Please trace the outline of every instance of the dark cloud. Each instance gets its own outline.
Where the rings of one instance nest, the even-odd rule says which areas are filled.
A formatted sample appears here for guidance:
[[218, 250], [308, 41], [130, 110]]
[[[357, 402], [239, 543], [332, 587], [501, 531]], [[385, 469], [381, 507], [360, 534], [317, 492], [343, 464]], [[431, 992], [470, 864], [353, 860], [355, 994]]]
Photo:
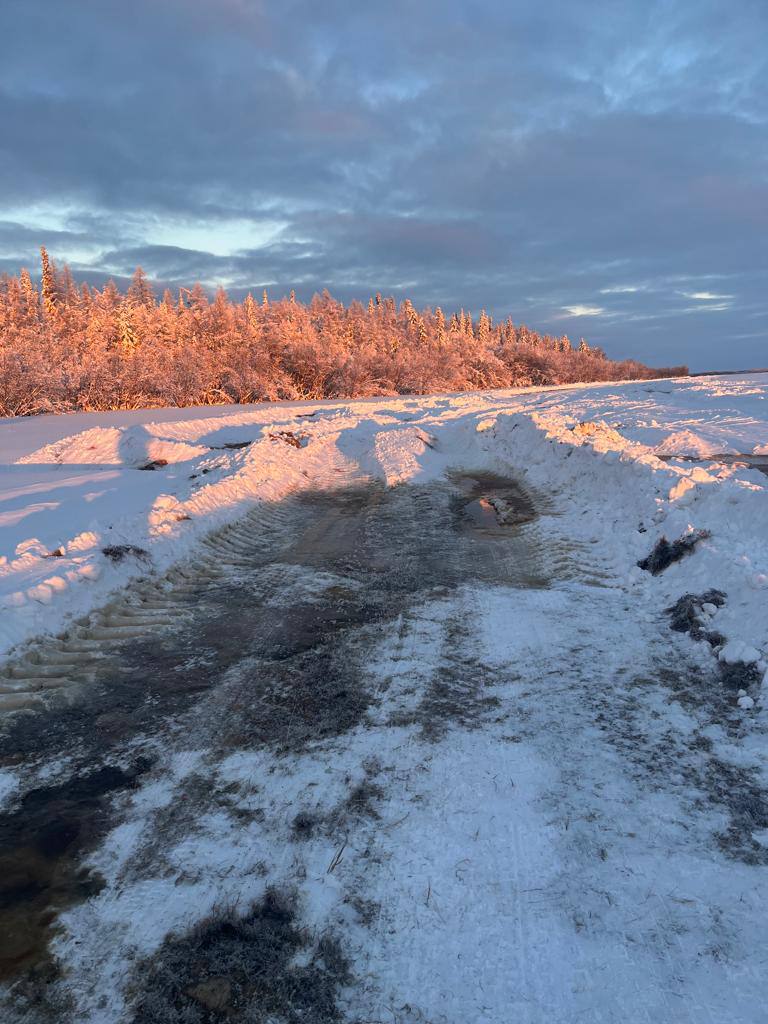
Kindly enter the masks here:
[[768, 8], [763, 0], [741, 0], [737, 18], [725, 0], [637, 3], [632, 0], [573, 0], [556, 8], [532, 1], [428, 0], [377, 5], [303, 0], [171, 0], [107, 6], [97, 0], [4, 0], [0, 15], [0, 267], [14, 271], [33, 262], [40, 241], [92, 281], [127, 277], [138, 262], [160, 283], [222, 282], [237, 294], [251, 288], [307, 295], [326, 286], [345, 299], [384, 290], [420, 303], [507, 313], [543, 329], [586, 335], [615, 354], [698, 366], [766, 363], [765, 240], [768, 218], [768, 56]]

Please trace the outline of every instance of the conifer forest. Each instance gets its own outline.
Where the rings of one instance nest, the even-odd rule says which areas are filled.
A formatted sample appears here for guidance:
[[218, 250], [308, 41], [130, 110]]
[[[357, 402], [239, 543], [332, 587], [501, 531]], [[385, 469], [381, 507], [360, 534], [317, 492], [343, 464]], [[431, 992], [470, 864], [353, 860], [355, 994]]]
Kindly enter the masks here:
[[86, 411], [256, 402], [286, 399], [316, 399], [428, 393], [682, 375], [688, 370], [683, 366], [654, 369], [634, 360], [615, 361], [582, 339], [575, 345], [568, 339], [539, 333], [508, 318], [496, 322], [484, 311], [475, 316], [463, 309], [448, 314], [438, 307], [418, 310], [407, 298], [399, 302], [376, 293], [366, 304], [353, 300], [346, 306], [325, 291], [304, 304], [291, 295], [276, 299], [266, 293], [234, 302], [221, 287], [212, 295], [200, 284], [158, 294], [140, 267], [124, 292], [110, 280], [101, 288], [77, 283], [67, 265], [58, 269], [43, 247], [39, 285], [28, 271], [0, 277], [0, 415], [11, 416], [79, 410]]

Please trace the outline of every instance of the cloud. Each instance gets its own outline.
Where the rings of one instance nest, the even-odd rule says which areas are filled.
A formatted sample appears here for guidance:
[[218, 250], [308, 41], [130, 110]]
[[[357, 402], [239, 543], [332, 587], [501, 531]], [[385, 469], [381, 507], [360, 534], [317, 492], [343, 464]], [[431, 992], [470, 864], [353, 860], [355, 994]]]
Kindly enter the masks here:
[[386, 290], [424, 304], [483, 309], [554, 332], [566, 317], [590, 317], [589, 338], [613, 355], [710, 366], [720, 354], [724, 332], [736, 339], [723, 358], [746, 364], [761, 360], [761, 340], [747, 337], [768, 284], [763, 253], [768, 220], [765, 134], [768, 69], [760, 43], [768, 31], [768, 7], [749, 2], [734, 19], [725, 0], [645, 6], [628, 0], [573, 0], [554, 17], [533, 0], [506, 5], [498, 0], [393, 0], [386, 6], [295, 0], [281, 5], [239, 0], [216, 3], [138, 0], [105, 18], [99, 0], [5, 0], [0, 38], [0, 222], [0, 265], [10, 271], [35, 263], [41, 241], [85, 278], [128, 277], [137, 261], [160, 283], [221, 282], [238, 293], [249, 288], [309, 294], [324, 287], [348, 299]]
[[729, 303], [716, 303], [718, 304], [707, 303], [709, 304], [686, 308], [681, 312], [688, 313], [698, 313], [703, 312], [708, 313], [726, 311], [732, 308]]
[[606, 310], [603, 307], [578, 304], [564, 307], [565, 313], [572, 317], [593, 317], [605, 315]]
[[681, 292], [680, 294], [687, 298], [697, 300], [707, 301], [718, 300], [729, 300], [734, 298], [734, 296], [729, 294], [718, 294], [705, 291], [701, 291], [699, 292]]

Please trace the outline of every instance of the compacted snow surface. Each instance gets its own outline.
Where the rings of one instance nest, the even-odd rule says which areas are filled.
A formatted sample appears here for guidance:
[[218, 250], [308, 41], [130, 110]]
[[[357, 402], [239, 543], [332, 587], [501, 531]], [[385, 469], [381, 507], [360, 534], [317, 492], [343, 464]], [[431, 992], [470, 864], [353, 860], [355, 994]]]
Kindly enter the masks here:
[[[8, 1021], [212, 1021], [575, 1022], [758, 1022], [765, 1019], [768, 615], [768, 375], [757, 375], [445, 396], [62, 416], [0, 422], [0, 744], [0, 866], [10, 880], [0, 938]], [[698, 535], [693, 550], [655, 575], [637, 566], [661, 539]], [[667, 608], [691, 594], [688, 629], [673, 631]], [[38, 839], [50, 821], [62, 823], [63, 845]], [[55, 666], [82, 659], [70, 678]]]

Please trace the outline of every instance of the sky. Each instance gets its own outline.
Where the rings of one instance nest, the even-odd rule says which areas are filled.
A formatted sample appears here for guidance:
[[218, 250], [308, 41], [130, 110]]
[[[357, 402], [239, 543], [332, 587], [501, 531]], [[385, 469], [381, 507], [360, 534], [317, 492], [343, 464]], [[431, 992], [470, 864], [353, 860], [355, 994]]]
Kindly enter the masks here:
[[160, 284], [221, 284], [237, 298], [250, 289], [279, 297], [294, 288], [301, 299], [325, 288], [344, 301], [380, 292], [449, 310], [462, 307], [603, 346], [610, 355], [702, 369], [764, 366], [768, 364], [768, 6], [767, 0], [567, 0], [393, 0], [355, 4], [338, 0], [66, 0], [4, 0], [0, 6], [0, 272], [36, 267], [39, 244], [93, 284], [129, 276], [138, 264]]

